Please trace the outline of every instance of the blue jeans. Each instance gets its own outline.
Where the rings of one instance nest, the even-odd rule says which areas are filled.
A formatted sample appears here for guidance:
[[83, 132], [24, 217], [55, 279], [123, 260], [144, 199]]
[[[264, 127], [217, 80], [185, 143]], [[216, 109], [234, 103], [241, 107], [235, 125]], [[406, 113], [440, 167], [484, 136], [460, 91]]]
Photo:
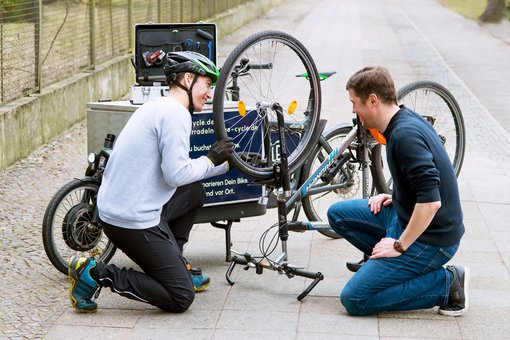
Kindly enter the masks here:
[[[345, 286], [340, 295], [341, 302], [349, 313], [353, 315], [369, 315], [384, 311], [397, 311], [428, 308], [436, 306], [446, 306], [453, 275], [442, 266], [453, 257], [458, 248], [458, 244], [447, 247], [438, 247], [415, 241], [404, 254], [397, 257], [376, 259], [367, 261]], [[365, 254], [370, 255], [374, 246], [384, 237], [399, 238], [403, 230], [393, 206], [385, 207], [376, 215], [371, 212], [367, 200], [350, 200], [333, 204], [328, 211], [328, 217], [331, 227], [348, 241]]]

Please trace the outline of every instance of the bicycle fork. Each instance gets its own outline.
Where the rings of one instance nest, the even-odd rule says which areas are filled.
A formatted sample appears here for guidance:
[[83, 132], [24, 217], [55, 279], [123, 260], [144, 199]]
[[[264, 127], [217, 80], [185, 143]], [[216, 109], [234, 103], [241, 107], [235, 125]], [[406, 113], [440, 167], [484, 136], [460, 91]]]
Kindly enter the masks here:
[[288, 214], [287, 201], [291, 194], [290, 179], [288, 164], [288, 159], [285, 136], [283, 111], [279, 103], [274, 103], [272, 109], [277, 113], [279, 139], [280, 145], [280, 163], [275, 165], [274, 170], [276, 187], [279, 188], [277, 196], [278, 212], [279, 237], [282, 243], [282, 253], [276, 260], [267, 263], [255, 262], [251, 255], [247, 253], [243, 254], [231, 251], [237, 255], [233, 257], [226, 274], [226, 279], [230, 286], [234, 284], [231, 275], [236, 264], [241, 264], [245, 266], [245, 270], [251, 268], [255, 268], [257, 274], [262, 274], [264, 269], [270, 269], [291, 278], [297, 276], [314, 279], [308, 286], [297, 298], [300, 302], [324, 277], [321, 272], [312, 272], [304, 270], [303, 268], [294, 266], [287, 263], [287, 242], [289, 234], [287, 214]]

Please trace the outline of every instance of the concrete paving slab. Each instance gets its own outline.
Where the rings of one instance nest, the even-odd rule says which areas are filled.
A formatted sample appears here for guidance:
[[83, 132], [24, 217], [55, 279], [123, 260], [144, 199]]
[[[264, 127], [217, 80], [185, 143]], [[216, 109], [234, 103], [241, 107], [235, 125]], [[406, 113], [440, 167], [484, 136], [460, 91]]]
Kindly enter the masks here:
[[501, 252], [500, 254], [508, 270], [509, 269], [510, 271], [510, 252]]
[[471, 192], [476, 196], [479, 202], [495, 203], [504, 204], [510, 204], [510, 196], [508, 193], [510, 190], [510, 181], [501, 176], [501, 177], [496, 179], [492, 178], [486, 178], [482, 181], [468, 181], [471, 188]]
[[221, 310], [201, 309], [192, 307], [185, 313], [172, 314], [159, 310], [147, 310], [141, 315], [135, 327], [141, 329], [214, 329], [218, 321]]
[[510, 323], [508, 323], [508, 315], [510, 315], [510, 308], [492, 306], [494, 307], [484, 307], [471, 308], [470, 312], [461, 318], [456, 318], [459, 325], [463, 339], [508, 339], [508, 335], [510, 332]]
[[257, 290], [253, 289], [248, 290], [243, 287], [238, 287], [234, 286], [231, 291], [223, 307], [223, 310], [240, 310], [240, 309], [248, 311], [264, 311], [268, 310], [278, 312], [285, 312], [298, 313], [301, 305], [297, 300], [292, 292], [288, 294], [273, 293], [260, 289]]
[[379, 321], [379, 333], [381, 337], [386, 337], [390, 338], [404, 336], [408, 338], [449, 339], [461, 339], [461, 333], [455, 318], [450, 318], [447, 320], [431, 320], [429, 319], [425, 322], [419, 319], [407, 319], [381, 318]]
[[302, 332], [298, 332], [296, 340], [306, 340], [310, 339], [319, 340], [329, 340], [334, 339], [337, 337], [341, 337], [342, 340], [379, 340], [380, 338], [376, 336], [349, 335], [343, 334], [339, 335], [338, 333], [316, 333]]
[[321, 314], [331, 314], [336, 315], [345, 312], [345, 309], [341, 305], [338, 296], [333, 297], [325, 296], [316, 296], [313, 293], [305, 298], [300, 305], [300, 313]]
[[[97, 313], [91, 313], [86, 315], [86, 324], [92, 327], [103, 327], [126, 328], [133, 328], [144, 314], [144, 310], [128, 309], [124, 306], [120, 308], [113, 309], [109, 308], [101, 308]], [[56, 324], [61, 325], [76, 326], [76, 316], [77, 312], [71, 307], [66, 309], [60, 318], [56, 322]]]
[[299, 314], [290, 312], [276, 312], [271, 310], [259, 311], [258, 312], [242, 310], [223, 310], [218, 321], [216, 328], [222, 330], [236, 330], [259, 331], [271, 331], [276, 330], [290, 334], [293, 334], [298, 326]]
[[500, 252], [510, 252], [510, 230], [502, 232], [491, 232], [491, 233], [495, 240], [497, 246]]
[[215, 330], [214, 336], [210, 339], [217, 340], [227, 340], [238, 339], [257, 340], [264, 339], [287, 340], [293, 337], [291, 332], [281, 331], [277, 329], [268, 331], [246, 330], [237, 330], [225, 329]]
[[81, 324], [79, 325], [59, 325], [55, 325], [45, 334], [44, 339], [68, 339], [85, 340], [93, 338], [99, 338], [107, 340], [128, 339], [134, 338], [134, 334], [133, 329], [129, 328], [109, 327], [95, 327], [85, 326]]
[[471, 305], [475, 310], [477, 307], [494, 308], [506, 308], [510, 307], [510, 291], [507, 286], [506, 289], [497, 290], [493, 288], [487, 289], [471, 289], [470, 293], [471, 295]]
[[304, 332], [314, 334], [326, 333], [329, 334], [337, 334], [337, 338], [341, 338], [345, 335], [358, 336], [377, 336], [379, 332], [378, 320], [376, 316], [360, 318], [349, 316], [344, 309], [338, 314], [328, 314], [302, 313], [299, 321], [298, 332]]

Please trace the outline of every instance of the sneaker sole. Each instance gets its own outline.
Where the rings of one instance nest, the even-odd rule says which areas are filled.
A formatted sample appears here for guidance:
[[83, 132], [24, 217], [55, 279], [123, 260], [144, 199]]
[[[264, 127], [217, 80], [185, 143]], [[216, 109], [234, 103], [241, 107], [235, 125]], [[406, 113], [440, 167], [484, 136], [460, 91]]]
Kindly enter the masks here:
[[468, 267], [464, 267], [464, 292], [465, 300], [464, 305], [466, 306], [462, 309], [457, 311], [442, 310], [441, 307], [438, 311], [439, 314], [447, 316], [460, 316], [467, 312], [469, 308], [469, 287], [471, 276], [471, 272], [469, 268]]
[[194, 291], [197, 292], [201, 292], [205, 290], [210, 284], [210, 282], [208, 283], [203, 285], [199, 287], [194, 286]]

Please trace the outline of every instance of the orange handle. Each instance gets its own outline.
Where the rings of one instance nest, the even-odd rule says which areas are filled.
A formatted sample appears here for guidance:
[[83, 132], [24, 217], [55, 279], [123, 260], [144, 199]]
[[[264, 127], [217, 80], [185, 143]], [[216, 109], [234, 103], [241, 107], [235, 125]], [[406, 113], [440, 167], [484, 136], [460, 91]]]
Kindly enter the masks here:
[[369, 131], [374, 138], [377, 142], [384, 145], [386, 144], [386, 140], [383, 134], [378, 131], [377, 129], [373, 128], [368, 128]]

